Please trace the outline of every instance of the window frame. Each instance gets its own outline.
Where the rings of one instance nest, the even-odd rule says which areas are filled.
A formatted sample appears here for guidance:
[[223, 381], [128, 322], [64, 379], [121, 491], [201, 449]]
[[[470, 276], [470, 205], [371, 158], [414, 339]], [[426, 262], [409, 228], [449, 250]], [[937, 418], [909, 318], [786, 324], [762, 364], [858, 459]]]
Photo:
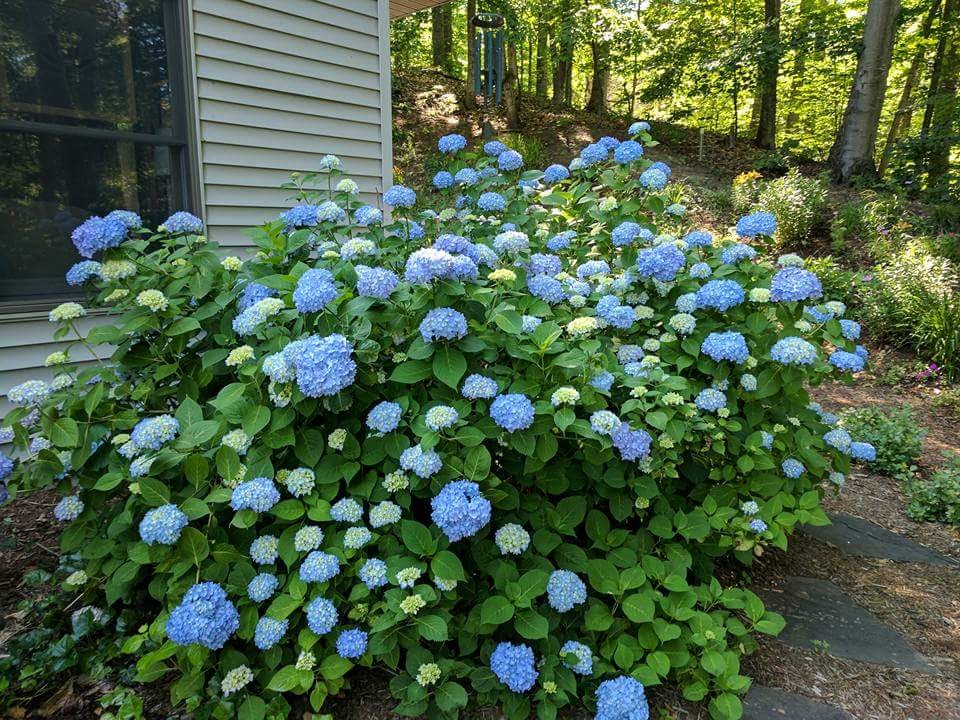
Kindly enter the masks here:
[[[170, 148], [172, 195], [176, 210], [185, 210], [196, 214], [199, 194], [197, 169], [195, 161], [195, 134], [191, 132], [193, 112], [192, 104], [191, 79], [188, 74], [192, 59], [189, 55], [188, 29], [185, 0], [160, 0], [162, 6], [168, 65], [168, 79], [171, 97], [172, 131], [168, 134], [156, 134], [70, 125], [48, 122], [0, 118], [0, 133], [26, 133], [129, 143]], [[0, 316], [16, 314], [35, 315], [40, 316], [62, 302], [83, 297], [82, 291], [65, 290], [60, 294], [41, 299], [22, 299], [0, 300]]]

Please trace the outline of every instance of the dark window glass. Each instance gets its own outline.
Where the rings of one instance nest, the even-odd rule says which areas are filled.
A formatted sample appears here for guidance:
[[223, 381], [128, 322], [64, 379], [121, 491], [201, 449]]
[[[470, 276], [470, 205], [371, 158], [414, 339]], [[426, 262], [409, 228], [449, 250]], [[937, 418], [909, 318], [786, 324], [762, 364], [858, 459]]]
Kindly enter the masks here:
[[163, 2], [158, 0], [5, 0], [0, 5], [0, 115], [5, 118], [150, 133], [172, 127], [170, 86], [168, 79], [167, 32], [164, 25]]
[[180, 23], [181, 0], [0, 0], [0, 302], [23, 306], [52, 301], [78, 292], [65, 284], [64, 272], [79, 259], [70, 239], [71, 231], [88, 217], [120, 208], [138, 212], [148, 226], [160, 224], [173, 210], [190, 210], [183, 68]]
[[71, 137], [0, 132], [0, 301], [20, 300], [27, 301], [63, 296], [67, 290], [63, 274], [79, 257], [70, 239], [70, 232], [91, 214], [102, 214], [114, 208], [130, 209], [139, 212], [148, 226], [157, 226], [179, 205], [173, 197], [171, 147]]

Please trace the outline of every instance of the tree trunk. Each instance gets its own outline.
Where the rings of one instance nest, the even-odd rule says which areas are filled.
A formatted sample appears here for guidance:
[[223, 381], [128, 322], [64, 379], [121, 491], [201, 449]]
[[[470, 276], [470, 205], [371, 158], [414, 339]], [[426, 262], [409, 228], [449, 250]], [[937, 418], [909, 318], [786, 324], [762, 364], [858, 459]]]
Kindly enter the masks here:
[[870, 0], [865, 21], [861, 52], [841, 125], [829, 154], [828, 162], [837, 180], [847, 184], [856, 175], [876, 176], [874, 153], [879, 121], [887, 82], [896, 30], [896, 19], [900, 10], [900, 0]]
[[548, 36], [546, 23], [538, 23], [537, 34], [536, 80], [536, 86], [535, 91], [538, 98], [546, 100], [547, 96], [548, 74]]
[[[800, 115], [796, 107], [800, 102], [806, 67], [806, 46], [802, 43], [797, 43], [791, 75], [791, 79], [787, 104], [789, 109], [785, 121], [785, 127], [788, 131], [793, 129], [798, 123]], [[805, 36], [809, 36], [811, 27], [810, 13], [812, 0], [801, 0], [798, 10], [799, 20], [798, 24]]]
[[446, 73], [450, 73], [452, 68], [452, 8], [450, 4], [436, 6], [431, 9], [432, 41], [432, 64]]
[[780, 54], [779, 41], [780, 16], [781, 8], [780, 0], [764, 0], [764, 10], [765, 24], [763, 44], [764, 46], [760, 66], [760, 106], [755, 143], [757, 147], [773, 150], [776, 146], [777, 97]]
[[472, 23], [473, 18], [476, 13], [476, 0], [467, 0], [467, 74], [462, 103], [466, 110], [475, 110], [477, 106], [476, 97], [474, 90], [474, 85], [478, 70], [473, 48], [476, 36], [475, 29]]
[[[925, 42], [921, 42], [908, 70], [896, 110], [892, 119], [878, 167], [877, 173], [880, 178], [884, 178], [892, 151], [897, 139], [908, 131], [911, 119], [911, 100], [913, 91], [917, 83], [919, 72], [926, 56], [926, 46]], [[920, 30], [920, 39], [924, 41], [929, 37], [933, 22], [940, 11], [941, 0], [934, 0], [925, 18]]]
[[515, 130], [520, 128], [519, 101], [517, 63], [517, 54], [515, 42], [507, 41], [506, 46], [506, 69], [504, 79], [504, 86], [503, 97], [505, 118], [509, 130]]
[[[733, 68], [732, 97], [732, 120], [730, 128], [729, 145], [732, 148], [737, 140], [739, 132], [738, 127], [739, 103], [739, 66], [735, 63]], [[737, 0], [732, 0], [732, 27], [733, 35], [732, 42], [736, 42], [738, 33], [738, 5]]]
[[588, 98], [584, 110], [602, 116], [606, 113], [609, 84], [609, 43], [605, 41], [595, 41], [590, 44], [593, 60], [593, 69]]
[[573, 45], [569, 21], [564, 21], [560, 28], [558, 37], [556, 39], [553, 55], [554, 62], [553, 89], [553, 106], [560, 107], [569, 103], [570, 94], [572, 90], [570, 81], [572, 74], [572, 65]]
[[955, 130], [957, 111], [957, 87], [960, 70], [960, 33], [957, 29], [956, 22], [958, 0], [946, 0], [943, 11], [940, 29], [943, 34], [941, 38], [944, 46], [941, 63], [939, 84], [936, 95], [928, 99], [931, 118], [929, 126], [929, 136], [932, 142], [928, 158], [928, 186], [935, 186], [946, 174], [949, 168], [950, 154], [956, 139]]

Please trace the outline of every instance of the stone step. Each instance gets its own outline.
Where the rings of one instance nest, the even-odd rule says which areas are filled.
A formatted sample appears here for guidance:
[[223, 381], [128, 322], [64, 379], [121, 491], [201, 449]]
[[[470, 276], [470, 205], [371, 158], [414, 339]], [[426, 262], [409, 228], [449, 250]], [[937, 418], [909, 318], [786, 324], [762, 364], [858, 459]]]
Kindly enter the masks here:
[[769, 608], [784, 615], [787, 625], [777, 639], [792, 646], [806, 650], [821, 650], [837, 657], [936, 674], [937, 670], [896, 631], [856, 604], [835, 584], [825, 580], [801, 577], [788, 577], [780, 591], [765, 591], [762, 595]]
[[843, 709], [828, 705], [797, 694], [774, 688], [754, 685], [744, 700], [744, 711], [743, 720], [855, 720], [855, 718]]
[[830, 514], [832, 524], [827, 526], [805, 526], [804, 533], [838, 548], [848, 554], [863, 557], [882, 558], [900, 562], [933, 564], [960, 568], [960, 562], [914, 542], [906, 537], [888, 530], [865, 519], [842, 513]]

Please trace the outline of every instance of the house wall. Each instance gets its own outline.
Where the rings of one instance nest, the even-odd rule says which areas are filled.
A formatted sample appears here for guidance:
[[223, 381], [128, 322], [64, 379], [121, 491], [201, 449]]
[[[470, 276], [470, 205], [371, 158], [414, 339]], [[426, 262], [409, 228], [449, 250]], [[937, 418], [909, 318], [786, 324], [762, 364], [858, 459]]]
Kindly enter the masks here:
[[[314, 171], [323, 154], [337, 154], [343, 161], [345, 172], [359, 183], [365, 201], [376, 204], [378, 196], [391, 182], [392, 166], [389, 43], [389, 0], [184, 0], [184, 18], [195, 154], [195, 184], [200, 213], [207, 224], [209, 237], [228, 247], [250, 244], [242, 230], [273, 218], [292, 203], [290, 191], [279, 188], [293, 171]], [[37, 311], [0, 314], [0, 418], [10, 407], [4, 398], [9, 388], [28, 379], [51, 377], [43, 362], [49, 353], [61, 346], [52, 339], [53, 326], [48, 322], [46, 308]], [[89, 353], [78, 347], [73, 350], [74, 361], [90, 361]], [[96, 318], [88, 318], [80, 325], [85, 330], [97, 323]]]
[[294, 171], [315, 171], [320, 158], [329, 152], [342, 158], [345, 172], [359, 184], [363, 197], [372, 204], [390, 182], [392, 157], [391, 140], [388, 0], [200, 0], [189, 0], [189, 36], [192, 42], [195, 114], [201, 201], [209, 236], [225, 246], [249, 245], [244, 229], [274, 217], [293, 203], [291, 191], [280, 187]]

